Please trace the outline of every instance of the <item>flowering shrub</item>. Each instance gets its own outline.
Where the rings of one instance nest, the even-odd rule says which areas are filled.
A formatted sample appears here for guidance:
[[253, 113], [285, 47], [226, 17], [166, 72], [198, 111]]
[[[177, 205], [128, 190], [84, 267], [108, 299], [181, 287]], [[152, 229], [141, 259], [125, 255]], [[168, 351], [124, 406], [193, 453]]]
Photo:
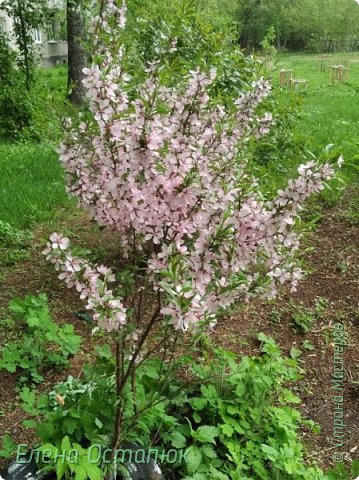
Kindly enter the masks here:
[[[98, 223], [117, 232], [122, 251], [135, 272], [128, 292], [123, 286], [108, 287], [116, 278], [105, 266], [91, 266], [84, 260], [73, 256], [69, 248], [69, 240], [57, 234], [52, 235], [45, 252], [69, 287], [75, 286], [98, 322], [98, 327], [114, 333], [118, 353], [117, 418], [113, 448], [119, 443], [121, 418], [121, 393], [136, 367], [151, 351], [151, 335], [163, 331], [162, 340], [168, 341], [170, 329], [195, 331], [204, 326], [213, 326], [219, 313], [235, 302], [258, 295], [275, 296], [279, 286], [288, 282], [294, 291], [301, 276], [296, 260], [300, 237], [295, 228], [298, 215], [306, 199], [324, 188], [324, 181], [333, 176], [334, 170], [329, 164], [320, 165], [312, 161], [299, 167], [297, 178], [293, 180], [271, 200], [264, 200], [257, 182], [248, 169], [246, 154], [250, 140], [265, 135], [273, 124], [272, 115], [256, 116], [257, 106], [270, 94], [270, 85], [263, 79], [254, 82], [251, 89], [225, 107], [215, 102], [209, 93], [216, 76], [215, 69], [190, 71], [182, 84], [170, 88], [162, 83], [160, 60], [146, 66], [147, 78], [142, 85], [133, 85], [124, 67], [126, 50], [121, 40], [126, 18], [126, 5], [119, 7], [110, 0], [95, 23], [96, 53], [92, 66], [84, 71], [90, 114], [77, 123], [67, 122], [67, 134], [60, 150], [60, 157], [68, 176], [68, 190], [87, 206]], [[143, 290], [149, 291], [150, 286], [156, 294], [152, 315], [143, 310]], [[177, 47], [172, 40], [162, 53], [163, 57]]]

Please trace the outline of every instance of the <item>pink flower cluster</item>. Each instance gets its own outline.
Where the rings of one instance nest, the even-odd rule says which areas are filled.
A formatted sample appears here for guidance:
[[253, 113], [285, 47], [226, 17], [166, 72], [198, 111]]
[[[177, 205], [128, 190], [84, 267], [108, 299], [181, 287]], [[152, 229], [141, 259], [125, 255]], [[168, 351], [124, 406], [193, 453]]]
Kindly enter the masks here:
[[60, 271], [59, 275], [59, 279], [64, 280], [69, 288], [75, 287], [79, 293], [81, 299], [87, 299], [87, 304], [86, 308], [94, 311], [93, 319], [98, 322], [98, 326], [108, 331], [116, 330], [126, 323], [126, 311], [120, 299], [114, 297], [112, 290], [108, 289], [107, 284], [115, 281], [115, 277], [111, 270], [104, 266], [98, 266], [94, 269], [84, 260], [73, 256], [69, 250], [69, 239], [62, 236], [54, 232], [50, 237], [50, 241], [43, 253], [49, 261], [55, 265], [56, 270]]
[[[98, 223], [119, 232], [123, 251], [129, 255], [132, 249], [145, 251], [148, 256], [148, 270], [154, 289], [166, 292], [162, 313], [177, 329], [185, 329], [205, 323], [213, 324], [219, 311], [241, 299], [265, 293], [273, 298], [279, 285], [289, 281], [294, 291], [301, 276], [295, 260], [300, 240], [294, 228], [302, 204], [309, 196], [323, 189], [323, 181], [330, 178], [334, 171], [328, 164], [322, 165], [312, 162], [300, 166], [298, 179], [289, 181], [287, 188], [279, 191], [276, 200], [265, 201], [256, 181], [247, 169], [247, 146], [251, 136], [259, 137], [267, 133], [273, 123], [272, 116], [267, 113], [261, 118], [256, 115], [257, 106], [270, 94], [270, 85], [263, 79], [254, 82], [250, 91], [244, 94], [227, 109], [210, 99], [209, 88], [216, 76], [215, 69], [207, 73], [197, 69], [190, 72], [184, 86], [170, 87], [163, 85], [158, 71], [160, 64], [149, 68], [147, 80], [137, 88], [135, 99], [129, 100], [128, 89], [129, 76], [123, 70], [121, 46], [117, 58], [111, 55], [109, 45], [120, 44], [120, 39], [111, 37], [103, 47], [104, 54], [84, 73], [92, 120], [70, 128], [60, 150], [60, 157], [68, 176], [69, 190], [89, 206]], [[103, 307], [106, 312], [100, 321], [107, 326], [122, 325], [125, 320], [122, 304], [116, 302], [115, 319], [108, 313], [112, 304], [111, 293], [94, 293], [98, 284], [98, 274], [77, 261], [76, 270], [72, 273], [73, 261], [64, 256], [59, 240], [53, 240], [51, 247], [63, 272], [63, 278], [70, 284], [81, 270], [81, 292], [89, 290], [90, 306]], [[103, 27], [108, 34], [108, 21], [103, 17]], [[109, 18], [113, 13], [112, 5], [107, 11]]]

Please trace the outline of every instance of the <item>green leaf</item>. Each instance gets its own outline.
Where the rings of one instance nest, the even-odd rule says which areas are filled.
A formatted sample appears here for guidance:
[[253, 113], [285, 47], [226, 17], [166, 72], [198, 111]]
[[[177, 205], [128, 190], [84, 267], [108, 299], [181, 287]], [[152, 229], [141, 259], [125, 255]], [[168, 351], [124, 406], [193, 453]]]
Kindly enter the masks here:
[[193, 475], [184, 477], [182, 480], [208, 480], [208, 475], [206, 474], [200, 473], [196, 473]]
[[96, 346], [95, 351], [98, 356], [105, 359], [110, 359], [113, 357], [113, 353], [112, 353], [110, 348], [109, 345], [105, 344], [104, 345]]
[[67, 465], [66, 463], [62, 461], [58, 461], [56, 465], [56, 470], [57, 480], [61, 480], [61, 479], [65, 474], [68, 469]]
[[227, 408], [227, 412], [231, 415], [237, 415], [240, 411], [239, 407], [231, 405], [230, 404]]
[[52, 439], [55, 432], [55, 427], [52, 423], [44, 421], [44, 423], [38, 425], [36, 430], [38, 435], [43, 441], [47, 441], [50, 439]]
[[27, 319], [27, 323], [29, 327], [35, 327], [39, 326], [40, 322], [39, 318], [35, 316], [29, 316]]
[[24, 387], [20, 392], [20, 399], [24, 402], [21, 406], [23, 410], [27, 413], [31, 415], [36, 415], [37, 412], [35, 406], [35, 391], [31, 390], [27, 387]]
[[103, 424], [100, 419], [96, 418], [95, 417], [95, 423], [96, 425], [100, 430], [103, 426]]
[[88, 477], [86, 468], [82, 465], [75, 465], [74, 468], [75, 476], [75, 480], [87, 480], [87, 476]]
[[212, 466], [210, 468], [210, 476], [211, 480], [229, 480], [229, 477], [225, 474], [218, 470]]
[[36, 428], [37, 424], [38, 423], [34, 420], [30, 419], [26, 420], [25, 419], [22, 423], [23, 426], [27, 428]]
[[5, 368], [9, 373], [15, 373], [16, 371], [16, 365], [12, 364], [9, 364], [1, 366], [1, 368]]
[[239, 383], [236, 388], [236, 390], [235, 392], [238, 397], [242, 397], [246, 392], [246, 385], [245, 387], [244, 383]]
[[93, 464], [87, 464], [86, 467], [86, 471], [88, 476], [90, 480], [102, 480], [104, 475], [103, 474], [102, 470], [100, 468]]
[[234, 430], [231, 425], [227, 424], [223, 424], [222, 426], [221, 424], [221, 429], [224, 435], [230, 437], [233, 435], [234, 431]]
[[298, 359], [300, 356], [302, 352], [301, 350], [295, 347], [292, 347], [290, 350], [290, 356], [294, 359]]
[[290, 403], [299, 404], [301, 403], [301, 399], [290, 391], [291, 390], [285, 389], [283, 389], [282, 393], [281, 397], [282, 396], [285, 402]]
[[47, 450], [51, 452], [50, 457], [54, 459], [56, 454], [58, 451], [57, 447], [51, 443], [43, 443], [39, 448], [39, 450], [43, 452]]
[[194, 412], [193, 415], [193, 419], [197, 424], [201, 423], [202, 417], [196, 412]]
[[70, 435], [73, 434], [78, 426], [78, 421], [72, 418], [68, 418], [63, 421], [63, 431]]
[[24, 301], [21, 299], [12, 299], [9, 304], [9, 308], [12, 312], [21, 314], [25, 312], [24, 305]]
[[185, 461], [187, 465], [188, 472], [191, 473], [195, 473], [198, 469], [198, 468], [201, 464], [202, 459], [202, 455], [201, 451], [197, 446], [193, 445], [186, 449], [185, 454]]
[[201, 410], [207, 406], [208, 404], [208, 400], [204, 398], [194, 397], [189, 400], [189, 403], [194, 410]]
[[207, 457], [213, 459], [218, 457], [217, 454], [212, 446], [213, 445], [206, 444], [201, 447], [201, 452]]
[[212, 400], [218, 398], [218, 393], [215, 387], [216, 386], [209, 384], [211, 385], [202, 385], [201, 388], [201, 392], [203, 396], [209, 400]]
[[274, 462], [277, 460], [278, 456], [278, 451], [274, 449], [274, 448], [270, 446], [265, 444], [261, 444], [261, 448], [263, 452], [267, 457], [267, 458], [273, 462]]
[[12, 438], [7, 434], [5, 434], [2, 438], [2, 448], [0, 451], [0, 458], [10, 458], [14, 453], [17, 449], [17, 445], [13, 442]]
[[177, 431], [172, 432], [172, 433], [170, 438], [171, 444], [174, 448], [181, 449], [185, 447], [186, 443], [186, 438], [184, 435]]
[[204, 443], [211, 443], [215, 444], [215, 440], [214, 440], [219, 434], [219, 430], [217, 427], [211, 426], [201, 426], [194, 432], [194, 436], [199, 442]]
[[260, 332], [257, 336], [258, 340], [264, 343], [269, 343], [273, 342], [273, 339], [262, 332]]
[[61, 451], [64, 452], [68, 452], [72, 449], [71, 444], [69, 437], [70, 436], [66, 436], [68, 435], [64, 436], [61, 442]]
[[288, 459], [284, 464], [285, 471], [290, 475], [293, 474], [294, 470], [296, 467], [296, 462], [292, 459]]

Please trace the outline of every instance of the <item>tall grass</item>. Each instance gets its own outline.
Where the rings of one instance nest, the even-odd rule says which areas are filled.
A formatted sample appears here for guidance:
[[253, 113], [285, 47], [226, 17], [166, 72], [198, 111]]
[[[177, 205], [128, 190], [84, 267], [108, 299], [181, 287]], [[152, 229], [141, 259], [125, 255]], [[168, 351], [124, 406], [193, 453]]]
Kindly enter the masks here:
[[21, 144], [9, 145], [0, 145], [0, 220], [7, 222], [18, 228], [31, 227], [34, 223], [47, 221], [54, 217], [58, 209], [65, 208], [70, 208], [70, 202], [65, 191], [63, 172], [58, 160], [57, 154], [49, 147], [33, 144]]

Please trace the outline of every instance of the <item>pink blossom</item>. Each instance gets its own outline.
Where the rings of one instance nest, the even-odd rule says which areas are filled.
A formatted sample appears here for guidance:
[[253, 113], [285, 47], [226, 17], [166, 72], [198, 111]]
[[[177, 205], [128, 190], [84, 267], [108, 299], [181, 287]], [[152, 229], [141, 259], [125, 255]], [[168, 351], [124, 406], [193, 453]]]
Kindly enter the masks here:
[[69, 244], [69, 239], [60, 235], [56, 233], [54, 233], [50, 236], [50, 240], [52, 243], [52, 248], [56, 249], [58, 248], [62, 250], [68, 249], [67, 248]]

